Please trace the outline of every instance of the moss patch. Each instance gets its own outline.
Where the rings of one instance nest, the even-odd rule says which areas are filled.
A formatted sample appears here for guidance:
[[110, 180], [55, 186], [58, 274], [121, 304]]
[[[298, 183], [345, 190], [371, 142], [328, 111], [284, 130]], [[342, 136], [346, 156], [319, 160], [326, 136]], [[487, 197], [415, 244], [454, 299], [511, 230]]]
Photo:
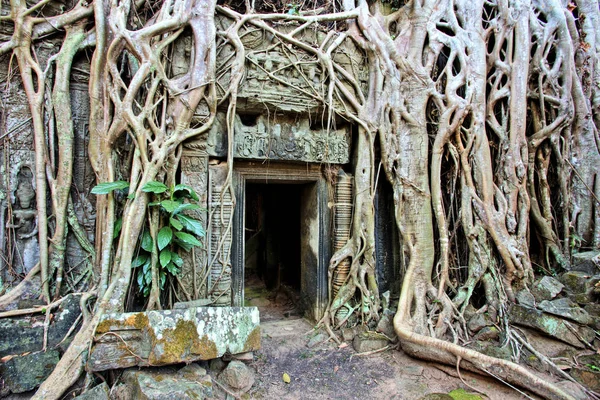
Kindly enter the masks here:
[[460, 388], [461, 389], [456, 389], [448, 393], [454, 400], [482, 400], [482, 397], [478, 395], [472, 394], [465, 391], [464, 389]]

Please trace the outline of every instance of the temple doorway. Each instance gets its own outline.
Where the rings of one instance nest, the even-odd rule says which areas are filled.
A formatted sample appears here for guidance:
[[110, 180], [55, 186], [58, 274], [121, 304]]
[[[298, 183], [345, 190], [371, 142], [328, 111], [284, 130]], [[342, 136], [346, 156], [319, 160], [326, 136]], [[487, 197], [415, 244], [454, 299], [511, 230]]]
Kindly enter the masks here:
[[321, 318], [327, 300], [327, 265], [330, 256], [331, 230], [327, 186], [318, 168], [283, 164], [263, 167], [250, 163], [246, 165], [239, 163], [234, 176], [236, 183], [236, 204], [234, 214], [232, 258], [232, 281], [234, 305], [259, 306], [262, 321], [306, 317], [315, 321]]
[[262, 321], [302, 316], [304, 309], [301, 296], [301, 217], [301, 205], [303, 190], [307, 184], [274, 184], [246, 183], [245, 213], [245, 304], [259, 306], [262, 310], [261, 317]]

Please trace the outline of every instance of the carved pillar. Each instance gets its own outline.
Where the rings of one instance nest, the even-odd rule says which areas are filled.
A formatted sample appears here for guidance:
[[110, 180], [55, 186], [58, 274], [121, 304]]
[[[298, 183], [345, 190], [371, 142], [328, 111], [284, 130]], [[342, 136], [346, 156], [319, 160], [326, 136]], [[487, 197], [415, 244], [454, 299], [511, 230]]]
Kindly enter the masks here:
[[[200, 221], [205, 230], [207, 226], [207, 207], [208, 189], [207, 185], [208, 165], [208, 157], [205, 150], [194, 148], [184, 148], [181, 159], [181, 183], [191, 186], [198, 195], [201, 209], [185, 212], [191, 217]], [[203, 245], [181, 255], [184, 261], [180, 274], [180, 279], [184, 293], [180, 293], [180, 299], [187, 299], [186, 293], [193, 300], [202, 299], [207, 298], [208, 294], [205, 277], [207, 272], [207, 237], [198, 238]]]
[[[338, 251], [349, 241], [352, 219], [352, 176], [347, 174], [340, 170], [335, 188], [334, 221], [334, 252]], [[350, 269], [351, 262], [347, 257], [337, 266], [334, 272], [332, 289], [334, 298], [339, 290], [346, 280]]]
[[209, 264], [208, 288], [209, 296], [213, 301], [213, 306], [230, 306], [232, 301], [232, 267], [231, 263], [232, 231], [234, 205], [231, 190], [223, 190], [227, 174], [227, 167], [226, 162], [209, 166], [209, 239], [209, 255], [208, 260]]

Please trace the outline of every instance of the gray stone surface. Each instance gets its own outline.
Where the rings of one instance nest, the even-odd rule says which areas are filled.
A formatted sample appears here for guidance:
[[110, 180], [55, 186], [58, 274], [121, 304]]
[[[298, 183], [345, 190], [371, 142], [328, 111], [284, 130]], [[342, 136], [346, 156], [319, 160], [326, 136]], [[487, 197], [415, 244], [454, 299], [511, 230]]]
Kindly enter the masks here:
[[[43, 328], [44, 315], [38, 315], [35, 319], [28, 316], [25, 318], [4, 318], [0, 319], [0, 357], [16, 354], [22, 354], [28, 352], [36, 352], [41, 350], [43, 346], [44, 326]], [[68, 295], [59, 307], [53, 311], [54, 317], [48, 328], [48, 338], [47, 344], [50, 349], [61, 342], [79, 315], [80, 313], [79, 302], [80, 296]], [[68, 342], [60, 346], [65, 349]], [[6, 338], [10, 338], [10, 340], [2, 340]]]
[[76, 397], [74, 400], [110, 400], [110, 390], [107, 384], [104, 381], [102, 384], [98, 385]]
[[491, 340], [495, 341], [499, 339], [499, 330], [494, 326], [487, 326], [483, 328], [474, 336], [475, 341], [476, 340], [483, 341], [489, 341]]
[[244, 392], [248, 391], [254, 383], [255, 379], [254, 372], [251, 368], [247, 366], [241, 361], [233, 360], [228, 365], [219, 375], [219, 380], [234, 390]]
[[0, 364], [0, 375], [9, 389], [12, 393], [23, 393], [34, 389], [40, 385], [51, 373], [59, 360], [59, 353], [55, 350], [48, 350], [44, 352], [33, 353], [22, 356], [17, 356], [12, 358], [4, 364]]
[[159, 370], [146, 371], [128, 370], [123, 373], [122, 380], [127, 388], [127, 394], [130, 399], [151, 400], [199, 400], [212, 397], [212, 381], [209, 374], [194, 380], [188, 379], [171, 372], [162, 372]]
[[390, 338], [393, 339], [396, 335], [393, 324], [394, 313], [389, 310], [385, 310], [382, 316], [377, 325], [376, 331], [384, 334]]
[[[155, 366], [214, 359], [222, 356], [226, 353], [234, 354], [257, 350], [260, 348], [259, 309], [252, 307], [196, 307], [187, 309], [106, 315], [98, 325], [95, 341], [88, 364], [91, 370], [98, 371], [135, 366]], [[107, 332], [118, 332], [118, 335], [106, 335]]]
[[562, 290], [564, 286], [561, 282], [556, 279], [549, 276], [545, 276], [534, 283], [531, 291], [535, 298], [539, 302], [545, 300], [550, 300], [556, 297]]
[[600, 317], [600, 304], [596, 303], [589, 303], [584, 306], [584, 308], [588, 313], [590, 315], [596, 317]]
[[228, 364], [221, 359], [222, 358], [218, 358], [216, 359], [210, 360], [209, 365], [209, 369], [214, 372], [221, 372], [227, 365]]
[[539, 310], [518, 305], [512, 305], [509, 311], [509, 319], [512, 323], [533, 328], [543, 332], [553, 337], [579, 348], [584, 348], [584, 344], [579, 339], [577, 335], [572, 332], [574, 329], [580, 337], [589, 342], [593, 340], [595, 336], [594, 330], [581, 326], [575, 323], [571, 323], [563, 319], [543, 312]]
[[584, 272], [588, 274], [593, 275], [600, 273], [600, 251], [589, 251], [587, 252], [577, 253], [572, 256], [572, 270]]
[[584, 309], [580, 307], [569, 298], [561, 298], [550, 301], [545, 300], [539, 303], [538, 308], [548, 313], [566, 318], [585, 325], [592, 323], [590, 316]]
[[388, 345], [388, 339], [384, 336], [378, 333], [374, 332], [364, 332], [355, 336], [353, 340], [353, 346], [356, 352], [361, 353], [373, 351], [383, 348]]
[[485, 327], [492, 325], [491, 319], [485, 314], [481, 313], [477, 313], [470, 318], [467, 325], [468, 329], [473, 333], [478, 332]]
[[192, 364], [187, 365], [179, 370], [177, 374], [187, 379], [193, 380], [198, 379], [204, 377], [207, 373], [206, 369], [195, 363], [190, 363]]
[[566, 289], [572, 293], [581, 293], [585, 292], [587, 280], [590, 278], [590, 275], [584, 272], [578, 271], [568, 271], [560, 276], [560, 281], [564, 284]]
[[536, 302], [534, 297], [529, 290], [522, 290], [517, 292], [515, 296], [518, 303], [525, 306], [530, 307], [534, 307]]

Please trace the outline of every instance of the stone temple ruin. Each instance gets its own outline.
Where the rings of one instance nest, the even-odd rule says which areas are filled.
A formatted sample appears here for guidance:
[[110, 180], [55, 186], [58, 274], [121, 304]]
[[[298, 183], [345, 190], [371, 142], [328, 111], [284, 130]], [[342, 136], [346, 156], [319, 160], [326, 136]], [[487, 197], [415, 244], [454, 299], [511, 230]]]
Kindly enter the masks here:
[[[326, 98], [325, 71], [303, 52], [287, 53], [285, 47], [273, 46], [273, 39], [256, 30], [243, 36], [247, 71], [238, 94], [233, 143], [235, 206], [229, 192], [221, 192], [227, 173], [226, 159], [229, 146], [225, 123], [226, 104], [221, 106], [215, 122], [208, 134], [184, 145], [181, 158], [180, 182], [191, 186], [199, 195], [202, 209], [192, 211], [193, 217], [201, 221], [207, 232], [200, 247], [182, 255], [184, 262], [179, 277], [181, 300], [173, 310], [106, 316], [98, 330], [89, 365], [92, 370], [100, 370], [216, 358], [226, 353], [239, 353], [254, 350], [259, 346], [260, 337], [254, 329], [259, 325], [257, 308], [247, 306], [256, 303], [256, 284], [263, 293], [287, 291], [288, 296], [295, 299], [295, 313], [316, 322], [323, 316], [328, 300], [328, 267], [331, 256], [349, 238], [352, 213], [353, 140], [357, 134], [355, 123], [335, 116], [330, 120], [322, 99]], [[33, 140], [27, 102], [18, 83], [2, 79], [0, 84], [4, 97], [2, 127], [7, 143], [0, 151], [3, 180], [0, 202], [0, 225], [12, 230], [0, 229], [0, 274], [4, 282], [11, 283], [17, 274], [24, 274], [33, 268], [39, 255], [36, 226]], [[79, 195], [73, 199], [72, 212], [82, 221], [88, 241], [94, 243], [94, 196], [89, 194], [96, 181], [87, 157], [87, 122], [89, 114], [87, 83], [88, 60], [83, 58], [75, 64], [71, 87], [75, 127], [75, 149], [74, 184]], [[393, 202], [390, 186], [381, 173], [376, 191], [376, 254], [379, 283], [382, 292], [399, 287], [400, 264], [398, 235], [393, 224]], [[367, 66], [364, 55], [347, 39], [333, 53], [334, 60], [353, 76], [366, 89]], [[68, 233], [66, 269], [83, 282], [91, 271], [91, 262], [79, 246], [73, 232]], [[231, 48], [224, 46], [217, 53], [218, 90], [223, 94], [229, 78], [227, 65], [233, 52]], [[190, 343], [179, 349], [165, 343], [187, 330], [206, 331], [208, 343]], [[189, 41], [183, 38], [172, 59], [173, 76], [186, 73]], [[342, 263], [335, 273], [333, 291], [337, 290], [348, 274], [349, 263]], [[316, 29], [308, 40], [319, 42], [328, 39], [325, 32]], [[195, 111], [198, 122], [207, 117], [209, 111], [200, 107]], [[236, 334], [219, 335], [214, 332], [224, 328]], [[229, 23], [225, 17], [216, 22], [223, 25]], [[343, 107], [343, 103], [334, 99], [335, 107]], [[358, 90], [348, 83], [348, 90]]]

